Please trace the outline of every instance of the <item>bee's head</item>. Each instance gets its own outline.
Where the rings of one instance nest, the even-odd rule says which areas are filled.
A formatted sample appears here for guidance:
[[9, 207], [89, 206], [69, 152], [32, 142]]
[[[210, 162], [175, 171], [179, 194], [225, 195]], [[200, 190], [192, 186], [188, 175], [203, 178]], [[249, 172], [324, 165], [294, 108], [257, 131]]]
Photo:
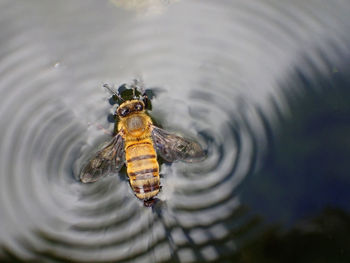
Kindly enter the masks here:
[[145, 105], [143, 101], [141, 100], [129, 100], [124, 102], [117, 108], [116, 114], [120, 117], [118, 118], [123, 118], [135, 113], [145, 112]]
[[103, 86], [113, 95], [109, 100], [111, 105], [115, 104], [119, 105], [116, 111], [116, 115], [122, 118], [127, 116], [132, 113], [139, 112], [152, 109], [151, 100], [154, 96], [152, 90], [145, 90], [139, 91], [136, 79], [133, 85], [131, 85], [131, 88], [126, 84], [121, 85], [118, 89], [118, 91], [106, 84]]

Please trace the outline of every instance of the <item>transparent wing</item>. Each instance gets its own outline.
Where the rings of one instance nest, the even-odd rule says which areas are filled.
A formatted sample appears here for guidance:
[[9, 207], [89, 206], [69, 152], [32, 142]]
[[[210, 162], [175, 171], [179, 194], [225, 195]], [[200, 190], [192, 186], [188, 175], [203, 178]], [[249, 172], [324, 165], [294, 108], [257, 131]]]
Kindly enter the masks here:
[[189, 140], [168, 132], [162, 129], [152, 125], [152, 138], [157, 150], [158, 154], [164, 159], [169, 162], [171, 162], [179, 160], [187, 162], [191, 162], [200, 161], [204, 159], [205, 153], [197, 142]]
[[94, 182], [106, 175], [110, 173], [119, 171], [123, 165], [125, 160], [124, 153], [124, 141], [121, 134], [117, 134], [109, 143], [96, 153], [94, 157], [85, 165], [80, 174], [80, 179], [83, 183], [87, 183]]

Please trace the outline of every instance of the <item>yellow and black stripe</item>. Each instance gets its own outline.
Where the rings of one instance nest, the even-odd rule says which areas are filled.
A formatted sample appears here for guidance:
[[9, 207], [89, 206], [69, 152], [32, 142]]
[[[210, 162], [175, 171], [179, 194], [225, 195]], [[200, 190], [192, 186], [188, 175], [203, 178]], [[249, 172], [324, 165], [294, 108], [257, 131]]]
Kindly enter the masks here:
[[126, 140], [125, 147], [127, 171], [130, 180], [130, 184], [135, 194], [139, 199], [146, 200], [150, 199], [158, 194], [160, 186], [159, 171], [159, 166], [157, 160], [157, 156], [154, 148], [153, 143], [150, 137], [146, 137], [141, 140]]

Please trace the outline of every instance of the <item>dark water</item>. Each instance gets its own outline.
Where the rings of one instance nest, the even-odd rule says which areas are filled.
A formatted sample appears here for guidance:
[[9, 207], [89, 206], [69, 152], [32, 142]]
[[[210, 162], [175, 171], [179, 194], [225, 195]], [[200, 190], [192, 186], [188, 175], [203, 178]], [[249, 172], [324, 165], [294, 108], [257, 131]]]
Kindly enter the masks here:
[[[39, 1], [1, 0], [0, 6], [0, 261], [49, 262], [350, 262], [350, 135], [350, 17], [350, 4], [346, 1], [176, 1]], [[84, 159], [109, 137], [96, 125], [112, 131], [114, 125], [107, 120], [113, 109], [101, 85], [129, 83], [135, 78], [142, 79], [146, 87], [154, 91], [152, 118], [164, 128], [198, 140], [208, 152], [207, 160], [194, 164], [177, 163], [161, 165], [161, 185], [160, 202], [152, 209], [145, 207], [132, 193], [124, 171], [93, 184], [81, 184], [77, 178]]]

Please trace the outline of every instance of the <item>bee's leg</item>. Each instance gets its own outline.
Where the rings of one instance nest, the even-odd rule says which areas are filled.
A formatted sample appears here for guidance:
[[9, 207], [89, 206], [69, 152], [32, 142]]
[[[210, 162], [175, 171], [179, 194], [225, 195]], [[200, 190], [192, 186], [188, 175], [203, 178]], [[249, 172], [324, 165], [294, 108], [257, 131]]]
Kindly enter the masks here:
[[134, 81], [133, 86], [132, 84], [134, 95], [135, 93], [135, 89], [138, 90], [147, 109], [148, 107], [149, 99], [146, 93], [146, 90], [144, 84], [141, 79], [134, 79]]
[[151, 103], [151, 99], [153, 98], [153, 94], [154, 93], [150, 92], [150, 96], [146, 94], [148, 93], [147, 92], [151, 91], [149, 90], [143, 90], [142, 97], [143, 103], [144, 101], [145, 107], [146, 109], [151, 110], [152, 108]]
[[137, 90], [142, 97], [145, 93], [145, 90], [143, 81], [142, 81], [141, 77], [139, 77], [134, 79], [132, 84], [131, 85], [131, 86], [133, 90], [133, 94], [135, 97], [135, 94]]
[[133, 86], [132, 89], [133, 95], [133, 99], [137, 99], [136, 94], [135, 96], [136, 90], [137, 87]]
[[101, 124], [88, 122], [88, 126], [93, 126], [99, 130], [101, 130], [107, 135], [113, 136], [113, 133], [105, 129]]
[[138, 79], [134, 79], [132, 84], [131, 87], [133, 91], [133, 97], [134, 99], [138, 99], [141, 94], [142, 97], [143, 93], [143, 84], [142, 80]]

